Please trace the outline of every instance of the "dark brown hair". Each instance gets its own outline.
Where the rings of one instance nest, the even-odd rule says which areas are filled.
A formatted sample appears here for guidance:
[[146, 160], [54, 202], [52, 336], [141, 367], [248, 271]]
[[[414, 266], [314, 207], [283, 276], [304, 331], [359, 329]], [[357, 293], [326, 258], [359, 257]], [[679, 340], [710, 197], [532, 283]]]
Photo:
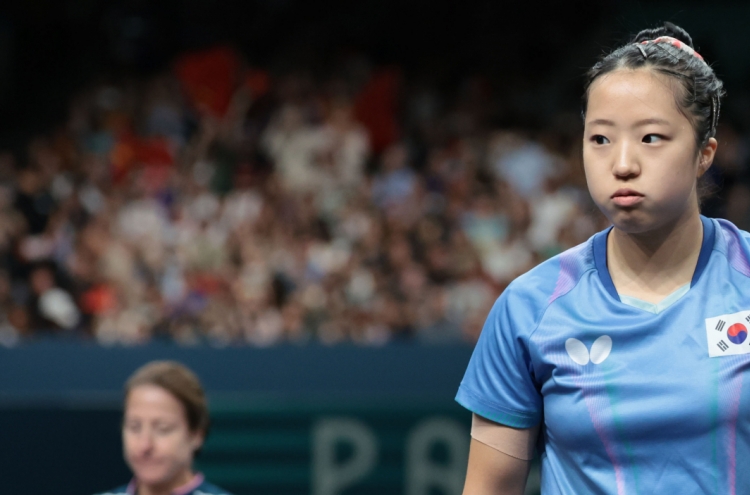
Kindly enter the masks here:
[[663, 27], [641, 31], [628, 43], [607, 54], [588, 71], [582, 112], [585, 117], [590, 87], [594, 81], [603, 75], [619, 69], [630, 69], [649, 68], [667, 76], [678, 83], [679, 90], [675, 96], [677, 107], [692, 123], [698, 148], [704, 147], [710, 138], [715, 136], [720, 109], [721, 98], [725, 95], [722, 82], [716, 75], [711, 67], [700, 58], [668, 43], [653, 43], [641, 44], [641, 42], [664, 36], [673, 37], [693, 49], [692, 38], [685, 30], [669, 22], [665, 22]]
[[202, 387], [196, 375], [184, 365], [174, 361], [153, 361], [137, 369], [125, 383], [125, 404], [130, 393], [135, 387], [142, 385], [154, 385], [162, 388], [174, 396], [183, 406], [188, 425], [191, 432], [202, 432], [206, 437], [209, 427], [209, 414], [207, 401]]

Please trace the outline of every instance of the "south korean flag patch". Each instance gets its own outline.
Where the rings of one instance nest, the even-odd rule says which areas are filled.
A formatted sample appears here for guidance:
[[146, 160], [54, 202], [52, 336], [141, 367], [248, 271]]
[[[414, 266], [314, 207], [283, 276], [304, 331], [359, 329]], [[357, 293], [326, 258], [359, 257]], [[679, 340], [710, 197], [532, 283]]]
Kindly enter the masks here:
[[705, 319], [709, 357], [715, 357], [729, 355], [750, 354], [750, 340], [749, 336], [750, 328], [750, 311], [743, 311], [736, 313]]

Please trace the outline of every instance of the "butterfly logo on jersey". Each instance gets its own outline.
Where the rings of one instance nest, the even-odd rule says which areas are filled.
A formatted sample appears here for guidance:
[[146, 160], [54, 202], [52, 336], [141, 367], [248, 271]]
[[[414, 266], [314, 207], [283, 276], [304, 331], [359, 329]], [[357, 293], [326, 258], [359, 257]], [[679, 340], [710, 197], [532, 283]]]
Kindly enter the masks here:
[[595, 364], [600, 364], [608, 358], [612, 349], [612, 340], [608, 335], [604, 335], [597, 338], [592, 345], [590, 351], [583, 342], [574, 338], [569, 338], [565, 343], [565, 348], [570, 358], [576, 363], [580, 365], [586, 365], [590, 361]]
[[728, 355], [746, 354], [750, 353], [750, 341], [748, 337], [750, 326], [750, 311], [743, 311], [736, 313], [723, 315], [716, 317], [705, 319], [709, 357], [714, 357]]

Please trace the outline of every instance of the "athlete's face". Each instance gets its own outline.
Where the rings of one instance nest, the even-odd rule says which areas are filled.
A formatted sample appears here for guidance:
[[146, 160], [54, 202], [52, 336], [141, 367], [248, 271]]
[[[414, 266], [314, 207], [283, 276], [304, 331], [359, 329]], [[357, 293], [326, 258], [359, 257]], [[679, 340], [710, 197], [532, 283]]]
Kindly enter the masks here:
[[192, 475], [192, 462], [195, 450], [201, 446], [204, 437], [200, 432], [190, 432], [183, 405], [169, 391], [154, 385], [140, 385], [133, 388], [129, 393], [126, 400], [123, 434], [124, 455], [139, 484], [162, 489], [172, 489], [189, 481]]
[[650, 232], [698, 212], [696, 180], [711, 165], [716, 147], [716, 140], [711, 138], [704, 149], [696, 149], [695, 136], [691, 121], [677, 109], [675, 98], [676, 83], [667, 77], [648, 70], [620, 70], [605, 75], [596, 80], [590, 88], [584, 135], [583, 157], [588, 186], [593, 199], [610, 221], [618, 228], [629, 233]]

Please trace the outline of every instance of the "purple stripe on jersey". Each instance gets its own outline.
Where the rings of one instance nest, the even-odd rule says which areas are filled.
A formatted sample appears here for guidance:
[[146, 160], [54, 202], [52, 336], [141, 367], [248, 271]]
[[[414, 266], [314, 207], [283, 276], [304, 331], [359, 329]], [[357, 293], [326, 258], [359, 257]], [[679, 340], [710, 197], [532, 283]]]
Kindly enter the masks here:
[[736, 391], [731, 398], [732, 398], [730, 413], [731, 417], [728, 434], [729, 438], [728, 453], [729, 457], [728, 468], [728, 475], [730, 486], [730, 495], [736, 495], [736, 435], [737, 419], [739, 408], [741, 393], [742, 379], [740, 374], [735, 380], [738, 382]]
[[727, 245], [727, 257], [731, 266], [744, 275], [750, 277], [750, 261], [743, 249], [741, 235], [734, 225], [724, 220], [716, 220], [720, 223], [722, 233]]
[[[611, 405], [608, 400], [603, 400], [604, 392], [595, 390], [593, 384], [589, 384], [585, 378], [586, 368], [592, 366], [590, 362], [584, 369], [584, 370], [575, 380], [580, 389], [588, 410], [593, 425], [603, 445], [613, 467], [617, 486], [617, 495], [626, 495], [625, 482], [623, 468], [616, 455], [614, 444], [607, 434], [604, 416], [607, 411], [611, 412]], [[610, 424], [614, 422], [609, 421]]]
[[560, 368], [562, 376], [572, 376], [575, 384], [580, 390], [589, 414], [593, 427], [603, 446], [614, 472], [617, 489], [617, 495], [623, 495], [627, 494], [626, 487], [625, 474], [622, 463], [618, 459], [613, 439], [614, 433], [607, 430], [613, 427], [614, 421], [610, 414], [612, 410], [601, 375], [597, 373], [595, 367], [592, 363], [582, 366], [572, 361], [563, 344], [546, 341], [539, 341], [540, 351], [543, 355], [549, 355], [550, 361]]
[[566, 251], [560, 255], [560, 266], [559, 273], [555, 288], [548, 302], [550, 304], [563, 295], [564, 295], [575, 287], [585, 263], [584, 258], [584, 252], [591, 248], [589, 241]]
[[726, 441], [727, 463], [727, 477], [729, 485], [729, 495], [736, 495], [736, 434], [742, 388], [742, 377], [747, 367], [748, 362], [746, 356], [728, 356], [720, 358], [722, 366], [719, 379], [720, 402], [726, 409]]

